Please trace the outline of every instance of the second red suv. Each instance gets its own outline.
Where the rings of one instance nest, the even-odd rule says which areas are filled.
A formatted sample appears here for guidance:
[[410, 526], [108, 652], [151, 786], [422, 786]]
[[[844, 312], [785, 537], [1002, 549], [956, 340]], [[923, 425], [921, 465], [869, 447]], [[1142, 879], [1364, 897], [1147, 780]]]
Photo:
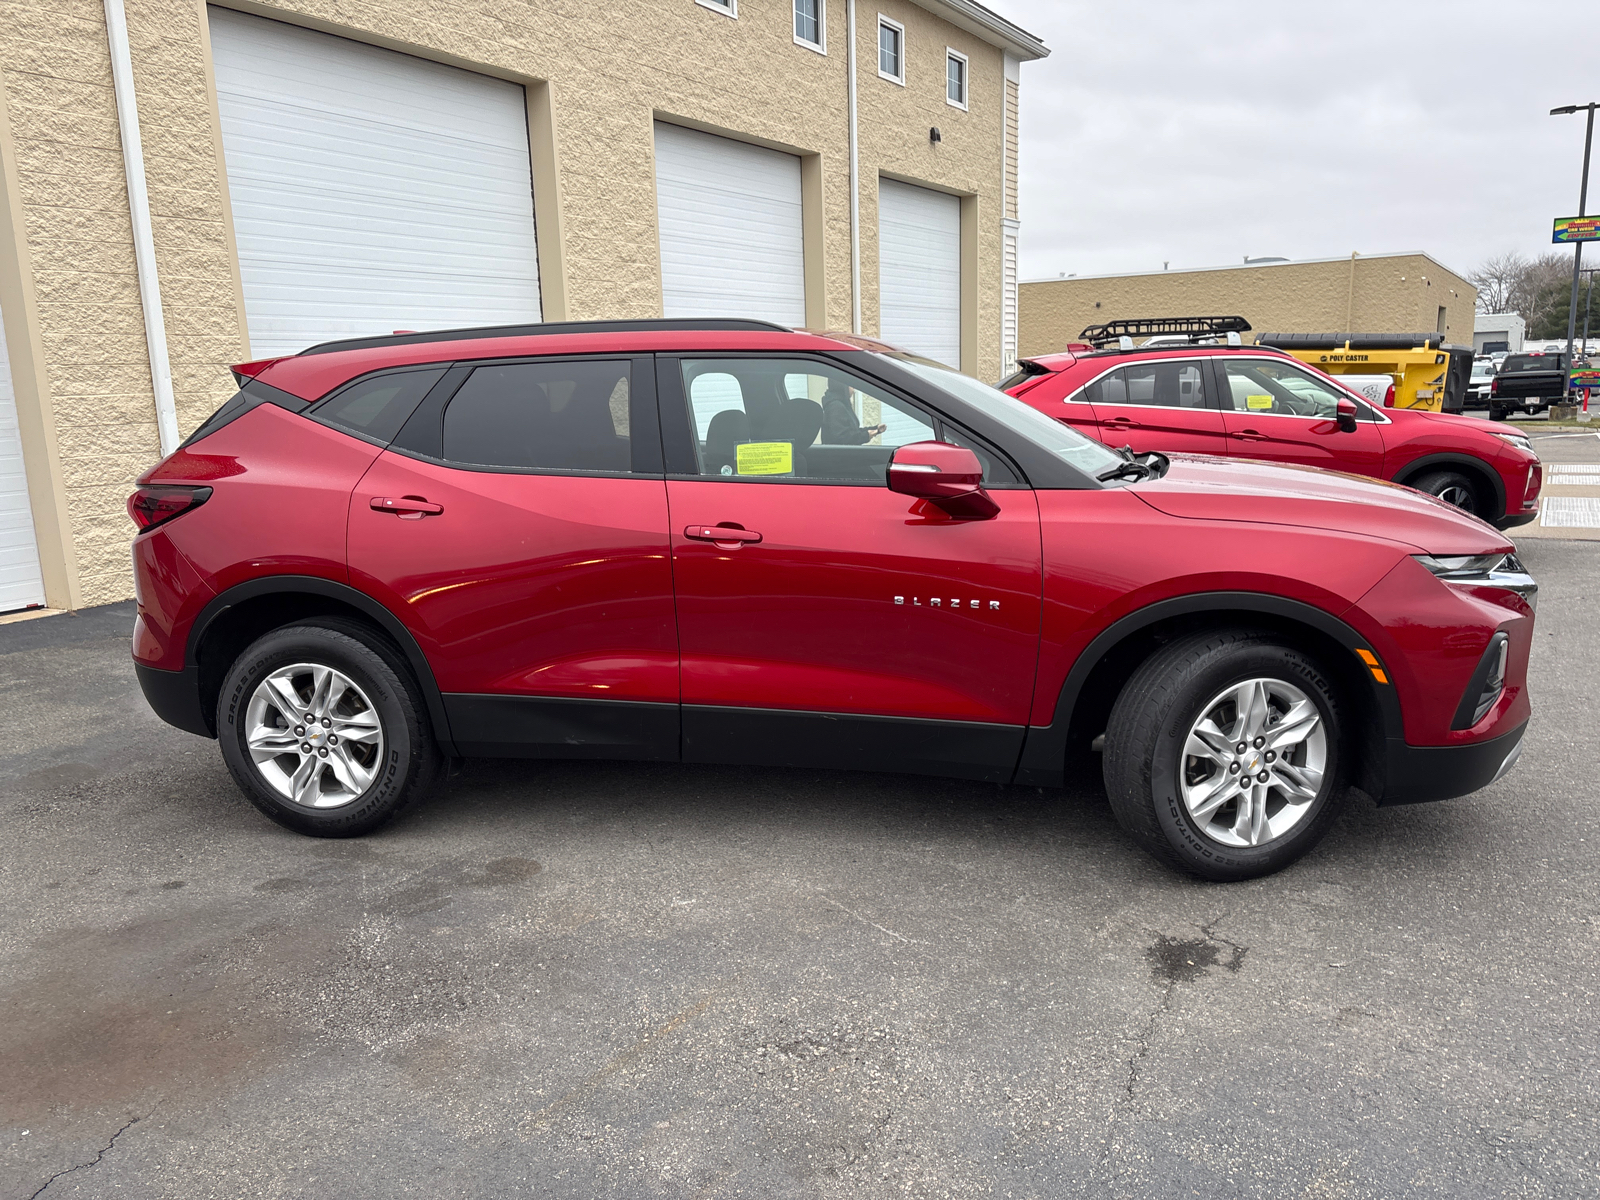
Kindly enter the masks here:
[[1124, 827], [1165, 861], [1215, 880], [1255, 876], [1289, 864], [1321, 839], [1352, 787], [1390, 804], [1450, 797], [1482, 787], [1512, 766], [1530, 713], [1525, 682], [1536, 588], [1501, 533], [1417, 492], [1289, 467], [1120, 454], [964, 375], [856, 338], [804, 334], [750, 321], [654, 321], [460, 331], [339, 342], [239, 369], [243, 387], [174, 454], [145, 475], [131, 499], [138, 605], [132, 652], [145, 696], [166, 721], [218, 741], [237, 785], [270, 818], [304, 833], [337, 837], [370, 831], [429, 788], [452, 756], [631, 759], [905, 771], [1044, 786], [1096, 771]]
[[1375, 407], [1324, 374], [1268, 346], [1167, 345], [1127, 350], [1082, 347], [1023, 361], [1001, 388], [1042, 412], [1112, 446], [1129, 446], [1135, 452], [1182, 452], [1314, 466], [1400, 483], [1426, 492], [1504, 529], [1537, 518], [1543, 468], [1524, 434], [1477, 419], [1442, 413]]

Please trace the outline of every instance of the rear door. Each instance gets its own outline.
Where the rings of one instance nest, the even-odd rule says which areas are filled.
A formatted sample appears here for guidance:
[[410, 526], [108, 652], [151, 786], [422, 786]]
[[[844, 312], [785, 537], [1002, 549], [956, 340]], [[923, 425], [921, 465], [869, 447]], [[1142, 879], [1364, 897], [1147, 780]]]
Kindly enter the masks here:
[[1358, 401], [1358, 420], [1355, 432], [1340, 431], [1336, 418], [1336, 401], [1349, 395], [1308, 370], [1284, 358], [1217, 357], [1213, 359], [1227, 406], [1223, 412], [1228, 431], [1229, 453], [1237, 457], [1294, 463], [1374, 477], [1383, 477], [1383, 441], [1375, 412]]
[[1153, 451], [1225, 455], [1226, 441], [1222, 415], [1211, 397], [1205, 358], [1195, 357], [1167, 359], [1143, 359], [1121, 365], [1089, 385], [1084, 391], [1096, 414], [1099, 439], [1112, 447], [1130, 446], [1135, 454]]
[[1086, 389], [1076, 385], [1083, 377], [1080, 371], [1054, 373], [1016, 390], [1013, 394], [1054, 419], [1063, 421], [1087, 436], [1099, 439], [1095, 407], [1089, 402]]
[[416, 636], [442, 689], [456, 744], [464, 754], [676, 758], [678, 741], [678, 657], [652, 359], [617, 356], [502, 361], [458, 366], [428, 396], [361, 481], [350, 500], [349, 543], [350, 582], [394, 611]]
[[[894, 390], [821, 358], [731, 355], [660, 362], [682, 678], [685, 759], [919, 771], [997, 779], [1009, 778], [1028, 716], [1039, 638], [1041, 558], [1038, 512], [1033, 493], [1000, 455]], [[991, 520], [954, 520], [930, 505], [889, 491], [884, 471], [896, 445], [941, 438], [977, 450], [1001, 513]], [[847, 409], [867, 438], [824, 415]]]

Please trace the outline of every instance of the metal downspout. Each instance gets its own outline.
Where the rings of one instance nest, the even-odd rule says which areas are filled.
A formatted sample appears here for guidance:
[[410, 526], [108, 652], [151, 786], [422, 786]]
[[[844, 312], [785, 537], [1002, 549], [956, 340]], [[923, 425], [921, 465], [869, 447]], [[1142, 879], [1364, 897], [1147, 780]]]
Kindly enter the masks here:
[[141, 305], [143, 311], [161, 453], [170, 455], [180, 443], [155, 256], [125, 10], [122, 0], [104, 0], [108, 41], [127, 188]]
[[848, 26], [848, 127], [850, 194], [850, 230], [852, 317], [852, 332], [858, 335], [862, 332], [862, 321], [859, 216], [859, 163], [857, 125], [857, 64], [856, 0], [847, 0]]

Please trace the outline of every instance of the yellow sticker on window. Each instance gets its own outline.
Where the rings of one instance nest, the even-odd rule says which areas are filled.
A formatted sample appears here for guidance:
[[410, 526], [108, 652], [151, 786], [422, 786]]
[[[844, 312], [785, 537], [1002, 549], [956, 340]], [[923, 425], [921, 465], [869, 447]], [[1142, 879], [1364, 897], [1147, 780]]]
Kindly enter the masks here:
[[1270, 395], [1246, 395], [1246, 408], [1251, 411], [1264, 410], [1271, 410], [1274, 406], [1274, 398]]
[[736, 470], [738, 475], [774, 475], [793, 474], [793, 446], [788, 442], [769, 443], [744, 443], [736, 446]]

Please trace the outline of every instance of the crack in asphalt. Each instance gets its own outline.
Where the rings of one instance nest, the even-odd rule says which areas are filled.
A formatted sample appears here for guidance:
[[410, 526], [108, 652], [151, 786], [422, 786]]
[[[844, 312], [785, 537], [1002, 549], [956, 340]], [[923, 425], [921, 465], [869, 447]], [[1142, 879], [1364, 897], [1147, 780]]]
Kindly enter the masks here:
[[[1154, 940], [1145, 953], [1155, 976], [1163, 981], [1160, 1000], [1152, 1010], [1134, 1039], [1134, 1049], [1128, 1060], [1128, 1071], [1107, 1123], [1107, 1137], [1099, 1161], [1100, 1167], [1108, 1169], [1107, 1184], [1114, 1184], [1121, 1174], [1112, 1160], [1115, 1152], [1114, 1130], [1135, 1103], [1144, 1063], [1151, 1053], [1153, 1039], [1160, 1021], [1170, 1010], [1179, 984], [1192, 982], [1206, 974], [1211, 966], [1220, 966], [1231, 973], [1237, 973], [1250, 948], [1217, 935], [1213, 926], [1197, 925], [1205, 940], [1173, 938], [1153, 931]], [[1222, 962], [1216, 948], [1224, 946], [1232, 950], [1229, 958]]]
[[27, 1200], [36, 1200], [58, 1179], [69, 1174], [98, 1165], [102, 1160], [105, 1154], [111, 1150], [120, 1136], [133, 1126], [152, 1115], [155, 1110], [153, 1108], [150, 1113], [135, 1117], [113, 1133], [105, 1146], [99, 1150], [92, 1160], [72, 1166], [49, 1177]]

